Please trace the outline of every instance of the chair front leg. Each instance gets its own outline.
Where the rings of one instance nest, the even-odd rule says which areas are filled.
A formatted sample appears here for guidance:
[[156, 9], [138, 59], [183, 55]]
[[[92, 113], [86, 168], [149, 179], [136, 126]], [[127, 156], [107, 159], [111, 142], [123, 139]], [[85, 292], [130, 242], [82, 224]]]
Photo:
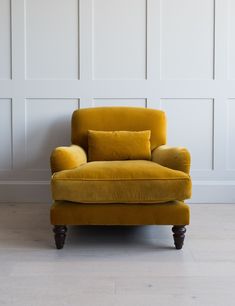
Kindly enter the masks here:
[[55, 242], [57, 249], [62, 249], [64, 245], [66, 236], [67, 228], [65, 225], [55, 225], [53, 231], [55, 235], [54, 234], [55, 239]]
[[186, 230], [185, 226], [183, 225], [176, 225], [172, 227], [174, 242], [176, 250], [177, 249], [182, 249], [184, 241]]

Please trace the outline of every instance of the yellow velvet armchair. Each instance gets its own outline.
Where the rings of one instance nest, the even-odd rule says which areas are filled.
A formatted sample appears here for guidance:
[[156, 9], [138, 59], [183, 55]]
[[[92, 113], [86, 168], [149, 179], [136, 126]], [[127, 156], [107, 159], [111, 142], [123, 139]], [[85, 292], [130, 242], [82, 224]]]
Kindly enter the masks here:
[[[100, 107], [76, 110], [72, 117], [72, 145], [68, 147], [58, 147], [51, 153], [51, 164], [52, 176], [51, 183], [52, 195], [54, 202], [51, 207], [50, 215], [54, 233], [56, 246], [59, 249], [63, 248], [68, 225], [172, 225], [173, 236], [176, 249], [182, 249], [186, 230], [185, 226], [189, 224], [190, 218], [190, 207], [183, 201], [191, 197], [192, 184], [189, 173], [190, 169], [190, 155], [187, 149], [179, 147], [175, 148], [166, 146], [166, 120], [165, 113], [158, 110], [129, 107]], [[128, 132], [138, 132], [136, 138], [126, 139], [127, 155], [120, 159], [111, 152], [112, 158], [108, 159], [106, 155], [100, 158], [110, 144], [114, 150], [118, 145], [119, 133], [116, 131], [122, 131], [124, 138], [129, 136]], [[99, 141], [108, 136], [105, 144], [95, 149], [93, 135], [101, 135]], [[145, 147], [141, 148], [142, 139], [148, 137], [149, 143]], [[109, 134], [103, 132], [111, 132], [117, 138], [109, 138]], [[138, 149], [142, 149], [139, 156], [137, 153]], [[150, 153], [143, 157], [148, 149]]]

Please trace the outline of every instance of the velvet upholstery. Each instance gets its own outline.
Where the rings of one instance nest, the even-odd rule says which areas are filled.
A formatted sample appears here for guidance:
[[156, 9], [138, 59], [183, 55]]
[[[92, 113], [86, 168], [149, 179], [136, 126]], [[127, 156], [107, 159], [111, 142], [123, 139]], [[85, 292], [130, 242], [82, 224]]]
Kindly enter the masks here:
[[64, 224], [71, 225], [157, 225], [188, 225], [190, 220], [190, 213], [189, 206], [183, 202], [179, 201], [157, 204], [125, 204], [121, 203], [113, 204], [80, 204], [73, 202], [59, 201], [55, 201], [51, 208], [51, 224], [56, 225]]
[[128, 161], [107, 161], [89, 162], [74, 169], [61, 171], [54, 174], [52, 180], [52, 195], [54, 200], [64, 200], [82, 203], [154, 203], [165, 202], [175, 200], [185, 200], [191, 196], [191, 180], [188, 174], [162, 166], [152, 161], [138, 160], [130, 160]]
[[[51, 224], [55, 225], [54, 231], [57, 248], [63, 247], [66, 230], [65, 225], [141, 225], [148, 224], [173, 225], [174, 239], [176, 248], [181, 249], [185, 231], [184, 226], [190, 223], [190, 213], [189, 206], [183, 201], [191, 197], [190, 154], [185, 148], [174, 148], [166, 146], [166, 120], [164, 112], [150, 109], [123, 107], [102, 107], [98, 108], [82, 109], [74, 111], [72, 118], [72, 147], [58, 147], [51, 154], [51, 170], [53, 174], [51, 183], [54, 202], [51, 207]], [[88, 130], [105, 131], [151, 131], [150, 145], [151, 149], [151, 160], [100, 161], [87, 162], [88, 144]]]
[[76, 145], [72, 145], [68, 147], [58, 147], [54, 149], [51, 155], [50, 161], [51, 165], [51, 169], [52, 173], [75, 168], [87, 162], [87, 158], [86, 153], [83, 148], [80, 147]]
[[185, 173], [189, 174], [190, 170], [190, 167], [191, 159], [189, 151], [185, 148], [179, 147], [171, 147], [164, 145], [163, 146], [159, 146], [159, 147], [152, 151], [152, 161], [158, 163], [163, 166], [173, 169], [185, 172]]
[[151, 130], [151, 150], [161, 145], [166, 144], [166, 123], [165, 112], [158, 110], [130, 107], [98, 107], [96, 108], [79, 109], [74, 112], [72, 118], [72, 143], [82, 146], [87, 152], [88, 142], [87, 134], [88, 130], [111, 131], [138, 131]]
[[98, 131], [88, 130], [88, 157], [89, 161], [100, 161], [135, 160], [151, 160], [151, 154], [150, 141], [151, 131], [140, 131], [136, 132], [132, 131]]

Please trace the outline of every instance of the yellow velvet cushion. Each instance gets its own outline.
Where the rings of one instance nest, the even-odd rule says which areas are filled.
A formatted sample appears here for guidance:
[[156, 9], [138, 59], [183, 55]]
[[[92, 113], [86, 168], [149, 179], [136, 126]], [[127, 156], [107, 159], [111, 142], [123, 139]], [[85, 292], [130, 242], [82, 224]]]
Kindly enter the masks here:
[[151, 161], [131, 160], [127, 161], [108, 161], [88, 162], [74, 169], [57, 172], [52, 176], [52, 195], [54, 200], [61, 200], [85, 203], [157, 203], [175, 200], [184, 200], [190, 198], [191, 194], [191, 180], [189, 175], [183, 172], [167, 168]]
[[136, 132], [130, 131], [98, 131], [88, 130], [88, 157], [89, 161], [103, 161], [126, 160], [151, 160], [151, 152], [150, 143], [151, 131], [140, 131]]
[[71, 139], [73, 144], [76, 144], [83, 147], [86, 152], [88, 148], [87, 130], [111, 131], [138, 131], [151, 130], [151, 150], [161, 145], [166, 144], [166, 117], [163, 111], [138, 107], [95, 107], [93, 108], [84, 108], [74, 111], [72, 118], [72, 135]]

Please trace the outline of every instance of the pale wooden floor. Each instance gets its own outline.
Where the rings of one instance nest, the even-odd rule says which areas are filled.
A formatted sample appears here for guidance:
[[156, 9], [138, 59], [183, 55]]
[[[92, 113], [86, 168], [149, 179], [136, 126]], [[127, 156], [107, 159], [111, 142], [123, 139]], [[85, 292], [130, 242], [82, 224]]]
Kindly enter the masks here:
[[235, 306], [235, 205], [191, 205], [191, 224], [188, 228], [185, 245], [182, 251], [178, 251], [173, 248], [173, 243], [170, 226], [158, 227], [153, 226], [139, 227], [83, 227], [69, 229], [67, 241], [64, 250], [56, 250], [48, 220], [49, 206], [36, 204], [0, 204], [0, 305], [16, 306], [99, 306], [150, 306], [155, 305], [166, 306], [189, 306], [193, 305], [204, 306]]

